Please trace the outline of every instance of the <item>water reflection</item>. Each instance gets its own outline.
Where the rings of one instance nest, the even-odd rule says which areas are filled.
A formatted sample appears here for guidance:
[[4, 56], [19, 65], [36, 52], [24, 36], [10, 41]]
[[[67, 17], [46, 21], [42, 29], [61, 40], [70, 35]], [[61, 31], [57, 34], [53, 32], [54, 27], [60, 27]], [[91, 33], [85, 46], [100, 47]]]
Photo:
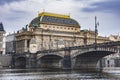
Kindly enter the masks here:
[[52, 69], [54, 70], [48, 69], [1, 69], [0, 72], [0, 80], [90, 80], [88, 79], [93, 80], [106, 80], [104, 79], [110, 80], [108, 79], [113, 80], [117, 80], [115, 79], [119, 80], [117, 77], [110, 74], [97, 72], [80, 71], [78, 70], [60, 70]]

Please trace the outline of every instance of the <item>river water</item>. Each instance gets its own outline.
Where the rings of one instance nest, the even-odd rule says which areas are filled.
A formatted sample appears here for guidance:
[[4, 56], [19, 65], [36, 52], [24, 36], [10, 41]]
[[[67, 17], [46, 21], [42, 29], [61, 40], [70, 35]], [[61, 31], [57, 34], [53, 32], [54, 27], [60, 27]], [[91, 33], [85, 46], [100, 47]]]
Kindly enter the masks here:
[[75, 70], [64, 70], [48, 69], [0, 69], [0, 80], [120, 80], [118, 77], [119, 75], [120, 77], [120, 73], [115, 74], [115, 73], [112, 74], [108, 73], [110, 74], [106, 73], [94, 72], [85, 71]]

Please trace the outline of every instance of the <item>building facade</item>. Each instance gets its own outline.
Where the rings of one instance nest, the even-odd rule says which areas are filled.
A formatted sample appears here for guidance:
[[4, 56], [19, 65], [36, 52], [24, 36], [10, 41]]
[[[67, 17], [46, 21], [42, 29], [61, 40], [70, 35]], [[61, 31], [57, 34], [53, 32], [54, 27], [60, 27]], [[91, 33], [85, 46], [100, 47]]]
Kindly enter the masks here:
[[109, 38], [111, 41], [120, 41], [120, 36], [118, 35], [110, 35]]
[[16, 33], [11, 33], [13, 34], [8, 34], [6, 37], [6, 54], [9, 54], [16, 53], [16, 36], [15, 38]]
[[5, 32], [4, 27], [1, 21], [0, 24], [0, 54], [5, 54]]
[[[68, 15], [57, 14], [45, 12], [43, 12], [37, 15], [39, 16], [35, 18], [30, 22], [29, 26], [27, 26], [21, 30], [17, 32], [16, 37], [16, 52], [19, 53], [29, 52], [30, 44], [31, 39], [35, 39], [36, 43], [36, 45], [37, 51], [51, 49], [55, 49], [64, 47], [77, 46], [82, 45], [93, 44], [95, 41], [95, 31], [87, 30], [81, 30], [81, 27], [79, 23]], [[97, 43], [101, 43], [109, 41], [109, 38], [98, 36], [98, 32], [97, 35]]]

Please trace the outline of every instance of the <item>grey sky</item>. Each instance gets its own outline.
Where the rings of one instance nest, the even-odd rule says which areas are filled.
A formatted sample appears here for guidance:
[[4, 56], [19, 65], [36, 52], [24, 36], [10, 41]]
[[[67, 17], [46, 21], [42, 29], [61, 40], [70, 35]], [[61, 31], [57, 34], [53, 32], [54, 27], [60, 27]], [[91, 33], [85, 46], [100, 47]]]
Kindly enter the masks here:
[[0, 22], [3, 22], [3, 24], [7, 33], [16, 31], [20, 29], [26, 25], [27, 24], [29, 24], [32, 19], [38, 15], [38, 12], [42, 12], [44, 9], [46, 12], [50, 12], [62, 14], [70, 14], [72, 18], [76, 19], [80, 24], [82, 29], [90, 29], [94, 30], [94, 17], [97, 16], [100, 24], [100, 26], [98, 26], [99, 35], [106, 36], [104, 35], [116, 34], [120, 33], [120, 26], [119, 28], [120, 20], [120, 15], [119, 17], [120, 11], [120, 0], [1, 0], [0, 3]]

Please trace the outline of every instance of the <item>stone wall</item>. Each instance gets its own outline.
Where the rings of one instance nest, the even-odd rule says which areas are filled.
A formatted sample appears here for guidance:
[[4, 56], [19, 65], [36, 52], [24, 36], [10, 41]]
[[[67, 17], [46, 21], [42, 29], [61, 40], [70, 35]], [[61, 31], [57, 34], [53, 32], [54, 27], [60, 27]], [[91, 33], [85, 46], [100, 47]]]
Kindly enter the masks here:
[[11, 66], [12, 56], [8, 55], [0, 55], [0, 68], [2, 68], [7, 67], [7, 68]]

